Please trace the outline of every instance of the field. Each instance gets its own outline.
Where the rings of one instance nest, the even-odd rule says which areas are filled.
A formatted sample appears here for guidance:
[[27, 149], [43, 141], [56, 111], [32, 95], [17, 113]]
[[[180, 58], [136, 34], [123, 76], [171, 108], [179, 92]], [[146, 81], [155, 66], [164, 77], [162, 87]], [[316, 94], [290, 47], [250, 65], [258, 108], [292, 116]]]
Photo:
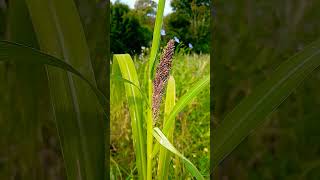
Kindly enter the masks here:
[[[173, 137], [173, 145], [187, 158], [195, 165], [202, 174], [208, 176], [209, 172], [210, 156], [209, 158], [210, 150], [210, 87], [208, 86], [176, 117], [175, 131]], [[125, 100], [125, 94], [121, 94], [116, 96], [120, 90], [115, 88], [114, 81], [111, 80], [111, 94], [111, 117], [111, 175], [117, 179], [136, 178], [137, 173], [135, 166], [135, 160], [132, 141], [132, 136], [130, 120], [128, 109]], [[193, 84], [204, 76], [210, 74], [210, 60], [209, 55], [176, 55], [173, 60], [173, 65], [171, 73], [175, 79], [176, 85], [176, 92], [177, 100], [191, 88]], [[169, 177], [173, 179], [190, 179], [191, 176], [184, 166], [177, 157], [174, 157], [171, 163]], [[148, 58], [135, 58], [135, 63], [141, 82], [144, 76], [143, 71]], [[160, 120], [157, 124], [161, 124]]]

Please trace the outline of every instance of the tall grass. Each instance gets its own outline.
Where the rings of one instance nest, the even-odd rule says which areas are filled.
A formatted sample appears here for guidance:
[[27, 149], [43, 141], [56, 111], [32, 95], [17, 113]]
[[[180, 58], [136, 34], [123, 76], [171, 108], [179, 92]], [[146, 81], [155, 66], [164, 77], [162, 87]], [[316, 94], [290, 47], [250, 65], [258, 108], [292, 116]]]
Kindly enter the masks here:
[[[168, 177], [168, 166], [170, 161], [169, 152], [173, 153], [182, 159], [182, 161], [189, 172], [198, 179], [203, 179], [203, 176], [191, 162], [187, 159], [170, 143], [169, 138], [172, 142], [173, 127], [175, 126], [174, 120], [177, 114], [195, 97], [206, 87], [209, 85], [209, 75], [200, 80], [177, 102], [175, 102], [175, 85], [174, 76], [168, 76], [171, 68], [172, 58], [174, 47], [174, 40], [170, 41], [163, 51], [158, 65], [157, 58], [160, 41], [160, 30], [161, 30], [165, 1], [159, 0], [158, 7], [154, 31], [151, 52], [148, 64], [143, 70], [144, 72], [140, 81], [134, 62], [128, 54], [118, 54], [114, 55], [112, 70], [113, 81], [123, 81], [125, 92], [130, 114], [134, 148], [136, 159], [136, 164], [139, 179], [145, 179], [149, 180], [160, 176], [166, 180]], [[164, 117], [165, 121], [162, 131], [157, 127], [157, 123], [160, 119], [158, 115], [160, 106], [162, 102], [162, 94], [167, 91], [166, 95], [165, 106], [166, 111]], [[160, 149], [161, 149], [158, 166], [158, 172], [154, 171], [154, 166]], [[121, 89], [121, 87], [115, 87], [115, 89]], [[154, 143], [156, 139], [159, 143]], [[166, 87], [170, 89], [165, 90]], [[118, 97], [122, 95], [115, 95]], [[168, 87], [166, 86], [168, 82]]]
[[[197, 167], [204, 176], [208, 176], [209, 164], [209, 136], [210, 132], [209, 121], [210, 114], [209, 103], [209, 86], [207, 86], [197, 96], [197, 98], [193, 99], [174, 119], [174, 126], [169, 130], [173, 132], [173, 136], [167, 135], [168, 138], [174, 145], [178, 149]], [[123, 94], [124, 89], [122, 81], [114, 80], [119, 78], [111, 79], [111, 115], [110, 119], [111, 123], [111, 133], [112, 157], [115, 161], [111, 162], [112, 170], [112, 174], [119, 179], [127, 177], [131, 177], [136, 178], [137, 169], [135, 167], [134, 155], [131, 139], [132, 132], [130, 125], [130, 115], [127, 107], [126, 98]], [[175, 95], [175, 104], [200, 78], [209, 74], [209, 55], [182, 55], [178, 53], [174, 56], [172, 69], [170, 74], [174, 77]], [[186, 179], [192, 176], [184, 166], [180, 158], [170, 152], [166, 151], [169, 156], [170, 162], [168, 166], [169, 171], [165, 171], [171, 179]], [[146, 92], [147, 83], [143, 81], [148, 59], [147, 58], [135, 59], [134, 63], [139, 77], [141, 89]], [[169, 108], [168, 102], [169, 98], [164, 98], [160, 107], [159, 118], [156, 123], [156, 127], [163, 127], [168, 112], [167, 108]], [[157, 145], [159, 149], [153, 157], [154, 164], [153, 167], [153, 173], [154, 177], [159, 177], [160, 172], [158, 167], [160, 162], [161, 151], [166, 148]], [[169, 79], [166, 90], [170, 92], [170, 81]], [[169, 95], [165, 92], [164, 97]]]

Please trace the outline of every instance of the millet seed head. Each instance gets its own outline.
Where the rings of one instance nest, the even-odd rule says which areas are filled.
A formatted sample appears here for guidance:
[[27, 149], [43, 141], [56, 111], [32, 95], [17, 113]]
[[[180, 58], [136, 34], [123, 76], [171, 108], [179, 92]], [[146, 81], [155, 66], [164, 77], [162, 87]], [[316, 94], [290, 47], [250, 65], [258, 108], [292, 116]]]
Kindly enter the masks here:
[[161, 56], [159, 65], [158, 66], [156, 70], [155, 77], [153, 81], [153, 90], [152, 105], [152, 109], [154, 124], [156, 120], [157, 120], [161, 103], [162, 97], [164, 93], [165, 89], [169, 76], [170, 71], [172, 66], [172, 59], [174, 52], [174, 48], [175, 48], [173, 39], [171, 39], [167, 44]]

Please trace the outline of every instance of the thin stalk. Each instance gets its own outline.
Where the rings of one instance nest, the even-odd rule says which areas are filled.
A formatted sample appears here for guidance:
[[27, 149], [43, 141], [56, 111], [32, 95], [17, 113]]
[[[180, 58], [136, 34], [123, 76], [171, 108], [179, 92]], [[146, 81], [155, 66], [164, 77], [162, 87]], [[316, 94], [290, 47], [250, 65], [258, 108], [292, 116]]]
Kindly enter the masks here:
[[154, 30], [153, 37], [152, 45], [149, 62], [149, 78], [151, 78], [152, 80], [153, 69], [156, 56], [157, 53], [159, 48], [160, 42], [160, 33], [163, 21], [163, 15], [165, 4], [165, 0], [159, 0], [158, 5], [156, 18]]
[[[163, 15], [165, 4], [165, 0], [159, 0], [158, 5], [156, 19], [154, 30], [152, 45], [150, 57], [149, 62], [148, 84], [149, 90], [148, 88], [149, 96], [149, 104], [152, 105], [152, 96], [153, 92], [152, 87], [152, 81], [153, 69], [156, 56], [157, 53], [159, 48], [160, 40], [160, 33], [162, 25], [163, 19]], [[152, 136], [153, 130], [153, 125], [152, 108], [148, 109], [147, 126], [147, 180], [151, 180], [152, 178], [152, 152], [153, 134]]]
[[[151, 180], [152, 178], [152, 154], [153, 136], [153, 122], [152, 111], [151, 107], [149, 109], [148, 107], [147, 122], [147, 180]], [[152, 93], [153, 91], [152, 86], [152, 82], [150, 78], [148, 82], [149, 88], [149, 104], [151, 105], [152, 103]]]
[[[173, 77], [174, 76], [170, 76], [167, 87], [166, 92], [165, 106], [164, 124], [166, 124], [168, 123], [167, 118], [172, 110], [175, 104], [175, 93], [176, 95], [175, 88], [175, 81]], [[159, 179], [168, 179], [169, 168], [171, 156], [171, 154], [166, 148], [162, 147], [161, 146], [160, 151], [158, 163], [158, 175]], [[172, 126], [166, 135], [169, 141], [173, 142], [174, 123], [172, 123]], [[175, 121], [174, 117], [171, 121]]]

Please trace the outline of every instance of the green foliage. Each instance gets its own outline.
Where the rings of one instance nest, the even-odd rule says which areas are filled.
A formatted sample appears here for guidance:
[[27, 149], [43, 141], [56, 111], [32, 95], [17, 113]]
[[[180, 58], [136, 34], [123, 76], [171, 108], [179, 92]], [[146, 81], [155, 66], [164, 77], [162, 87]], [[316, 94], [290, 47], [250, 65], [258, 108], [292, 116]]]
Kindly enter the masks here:
[[[210, 131], [209, 122], [210, 109], [209, 89], [207, 85], [176, 117], [174, 125], [173, 139], [169, 141], [187, 158], [196, 166], [202, 175], [206, 177], [209, 173], [209, 147]], [[115, 85], [118, 81], [111, 80], [111, 91], [121, 95], [111, 96], [111, 132], [113, 132], [111, 137], [112, 150], [111, 154], [116, 163], [112, 163], [115, 175], [118, 179], [129, 177], [137, 178], [137, 174], [135, 166], [133, 147], [131, 140], [132, 131], [130, 126], [131, 122], [128, 113], [127, 103], [123, 100], [124, 96], [121, 92], [123, 92], [122, 88], [118, 89]], [[185, 94], [195, 85], [196, 81], [209, 74], [209, 66], [210, 60], [208, 55], [197, 56], [185, 55], [176, 55], [174, 58], [172, 74], [175, 78], [176, 88], [176, 96], [178, 101]], [[169, 179], [189, 179], [191, 175], [185, 167], [182, 160], [170, 152], [171, 156], [171, 160], [169, 166]], [[147, 65], [145, 58], [135, 62], [140, 81], [144, 78], [145, 74], [144, 70]], [[161, 119], [165, 116], [162, 114], [160, 119], [157, 124], [158, 127], [162, 127], [163, 123]], [[154, 176], [156, 176], [157, 163], [153, 171]], [[154, 162], [158, 156], [158, 154], [153, 157]], [[142, 88], [147, 86], [141, 83]], [[163, 106], [161, 111], [167, 107]], [[120, 168], [120, 174], [118, 170]]]
[[209, 53], [210, 21], [210, 0], [174, 0], [170, 3], [174, 11], [173, 13], [168, 15], [165, 19], [165, 29], [167, 30], [168, 34], [166, 38], [171, 38], [174, 36], [178, 37], [181, 41], [187, 44], [191, 43], [193, 46], [193, 51], [197, 53]]
[[186, 158], [177, 150], [176, 149], [168, 140], [164, 134], [162, 133], [160, 129], [156, 127], [157, 128], [154, 128], [153, 134], [157, 141], [164, 147], [168, 150], [176, 155], [181, 158], [189, 172], [198, 180], [204, 180], [204, 178], [202, 175], [194, 165]]
[[[112, 50], [114, 53], [127, 52], [132, 55], [141, 53], [141, 46], [150, 47], [150, 42], [154, 28], [155, 17], [156, 13], [156, 4], [154, 1], [144, 0], [140, 0], [135, 2], [135, 9], [130, 9], [125, 5], [117, 2], [113, 5], [114, 13], [112, 13], [112, 22], [111, 26], [112, 28], [111, 35], [113, 42]], [[192, 51], [196, 53], [209, 53], [209, 39], [210, 33], [209, 29], [210, 25], [210, 1], [206, 0], [194, 0], [190, 1], [182, 0], [170, 1], [174, 11], [165, 17], [162, 27], [165, 31], [166, 35], [162, 37], [162, 43], [166, 42], [176, 36], [184, 45], [188, 47], [189, 43], [193, 45]], [[131, 32], [134, 32], [134, 36], [129, 32], [125, 31], [126, 26], [131, 28]], [[135, 40], [137, 47], [129, 45]]]
[[0, 29], [0, 39], [3, 39], [4, 37], [5, 30], [6, 26], [5, 23], [6, 25], [6, 19], [5, 14], [6, 16], [6, 12], [5, 8], [0, 5], [0, 26], [1, 24]]
[[[165, 106], [164, 113], [164, 119], [163, 123], [166, 124], [168, 123], [167, 118], [172, 110], [173, 106], [174, 107], [176, 99], [176, 91], [174, 78], [171, 76], [170, 76], [167, 87], [166, 92]], [[158, 166], [158, 172], [157, 176], [161, 179], [168, 179], [170, 160], [171, 160], [171, 156], [170, 152], [165, 149], [167, 148], [160, 148]], [[169, 132], [168, 130], [167, 137], [169, 142], [173, 142], [173, 134], [175, 126], [173, 125], [170, 130]], [[175, 121], [175, 118], [173, 118], [172, 121]], [[171, 124], [175, 124], [174, 122]]]
[[137, 0], [135, 3], [134, 7], [134, 11], [140, 19], [142, 23], [147, 25], [151, 28], [149, 29], [153, 29], [153, 25], [154, 17], [156, 16], [156, 12], [157, 4], [155, 1], [145, 0]]
[[275, 72], [271, 75], [267, 81], [266, 81], [236, 107], [222, 122], [212, 134], [216, 138], [215, 143], [215, 148], [213, 151], [213, 163], [215, 168], [251, 131], [261, 124], [265, 117], [275, 110], [309, 74], [320, 65], [320, 39], [307, 47], [300, 53], [294, 56], [280, 65]]
[[[103, 113], [106, 107], [106, 100], [97, 87], [103, 89], [105, 86], [101, 77], [101, 68], [95, 68], [91, 66], [92, 60], [97, 64], [104, 64], [96, 55], [105, 58], [107, 50], [97, 38], [91, 35], [96, 33], [102, 39], [107, 38], [105, 31], [96, 30], [94, 24], [104, 25], [100, 21], [106, 21], [103, 16], [90, 15], [83, 13], [98, 8], [95, 3], [89, 3], [91, 8], [83, 6], [86, 0], [77, 1], [77, 8], [72, 0], [54, 2], [31, 0], [24, 1], [12, 0], [6, 15], [8, 22], [3, 26], [1, 19], [1, 28], [5, 27], [7, 39], [21, 44], [1, 41], [1, 62], [0, 67], [1, 79], [0, 90], [1, 94], [0, 113], [0, 129], [7, 129], [1, 133], [1, 147], [5, 147], [0, 150], [0, 179], [20, 178], [25, 179], [49, 179], [54, 177], [61, 179], [105, 179], [105, 132], [106, 123]], [[103, 97], [104, 105], [99, 105], [95, 96], [97, 92]], [[91, 24], [90, 28], [80, 21], [79, 10], [81, 8], [81, 16], [86, 17], [86, 23]], [[68, 70], [78, 75], [77, 77], [60, 69]], [[54, 68], [49, 66], [45, 68], [44, 64], [54, 65]], [[101, 14], [101, 8], [94, 13]], [[98, 51], [101, 47], [105, 52]]]
[[155, 1], [145, 0], [137, 0], [134, 5], [135, 9], [136, 10], [144, 12], [144, 15], [151, 16], [155, 16], [156, 14], [156, 9], [157, 5]]
[[[139, 179], [146, 179], [146, 144], [145, 138], [146, 134], [143, 127], [144, 123], [143, 114], [143, 107], [142, 96], [139, 90], [134, 86], [130, 84], [126, 83], [125, 85], [125, 92], [127, 101], [129, 108], [131, 119], [131, 123], [133, 135], [133, 139], [136, 157], [136, 164], [138, 171]], [[114, 58], [113, 71], [114, 75], [119, 75], [123, 78], [131, 82], [137, 86], [140, 87], [138, 76], [135, 67], [131, 58], [127, 53], [123, 55], [115, 55]]]
[[[231, 1], [218, 1], [214, 4], [217, 18], [214, 18], [214, 42], [213, 47], [215, 58], [220, 60], [215, 62], [213, 67], [215, 87], [214, 96], [215, 104], [214, 123], [216, 127], [223, 122], [223, 118], [245, 97], [253, 93], [253, 89], [263, 81], [269, 79], [276, 67], [297, 52], [301, 51], [308, 44], [319, 38], [320, 28], [318, 21], [320, 3], [314, 0], [307, 3], [303, 1], [252, 1], [242, 2], [233, 0]], [[318, 149], [319, 131], [314, 128], [319, 126], [315, 118], [320, 116], [317, 108], [320, 101], [318, 96], [319, 88], [317, 84], [319, 72], [317, 69], [310, 77], [303, 81], [302, 85], [295, 90], [280, 107], [270, 115], [265, 123], [245, 139], [220, 165], [215, 172], [215, 178], [227, 177], [231, 179], [297, 179], [309, 169], [305, 165], [313, 166], [319, 158]], [[307, 175], [305, 179], [317, 179], [320, 174], [315, 171]]]
[[[167, 178], [169, 169], [167, 166], [170, 159], [166, 159], [166, 155], [170, 151], [178, 157], [180, 157], [186, 168], [192, 175], [198, 179], [204, 179], [202, 175], [192, 163], [179, 152], [176, 149], [168, 140], [158, 127], [154, 127], [157, 126], [155, 112], [159, 111], [161, 99], [155, 99], [155, 97], [162, 97], [162, 92], [165, 88], [167, 79], [163, 79], [164, 77], [169, 76], [169, 72], [171, 69], [171, 65], [162, 65], [167, 63], [171, 63], [172, 57], [174, 53], [174, 42], [172, 39], [163, 51], [161, 57], [159, 66], [160, 70], [156, 74], [152, 73], [155, 67], [155, 63], [160, 42], [160, 32], [162, 24], [165, 0], [161, 0], [158, 7], [154, 29], [152, 45], [150, 58], [148, 62], [148, 69], [143, 69], [143, 72], [146, 72], [143, 83], [146, 83], [144, 87], [148, 93], [146, 102], [142, 100], [144, 94], [141, 88], [138, 74], [133, 61], [129, 54], [118, 54], [114, 55], [113, 66], [113, 76], [121, 76], [120, 80], [123, 80], [125, 89], [126, 99], [129, 109], [129, 113], [131, 120], [133, 138], [134, 150], [136, 158], [136, 165], [138, 172], [138, 178], [142, 180], [151, 180], [153, 177], [153, 165], [158, 162], [153, 160], [161, 144], [164, 148], [161, 149], [160, 160], [158, 168], [160, 172], [155, 174], [162, 176], [162, 178]], [[163, 129], [166, 135], [173, 134], [168, 129], [172, 130], [175, 125], [174, 120], [178, 113], [191, 102], [191, 100], [199, 94], [209, 83], [209, 76], [206, 76], [197, 82], [177, 103], [168, 114], [168, 118], [164, 124]], [[152, 138], [155, 137], [159, 144], [155, 144], [155, 149], [153, 150], [154, 143]], [[175, 82], [169, 80], [171, 84], [169, 87]], [[154, 82], [159, 82], [158, 87]], [[171, 96], [175, 97], [175, 91]], [[159, 101], [159, 105], [155, 104]], [[172, 103], [174, 104], [174, 98]]]
[[147, 26], [143, 25], [137, 15], [126, 5], [117, 2], [111, 6], [111, 28], [110, 37], [112, 42], [111, 51], [112, 53], [117, 54], [124, 52], [128, 52], [132, 55], [141, 53], [141, 47], [143, 46], [148, 47], [150, 42], [152, 38], [152, 32]]

